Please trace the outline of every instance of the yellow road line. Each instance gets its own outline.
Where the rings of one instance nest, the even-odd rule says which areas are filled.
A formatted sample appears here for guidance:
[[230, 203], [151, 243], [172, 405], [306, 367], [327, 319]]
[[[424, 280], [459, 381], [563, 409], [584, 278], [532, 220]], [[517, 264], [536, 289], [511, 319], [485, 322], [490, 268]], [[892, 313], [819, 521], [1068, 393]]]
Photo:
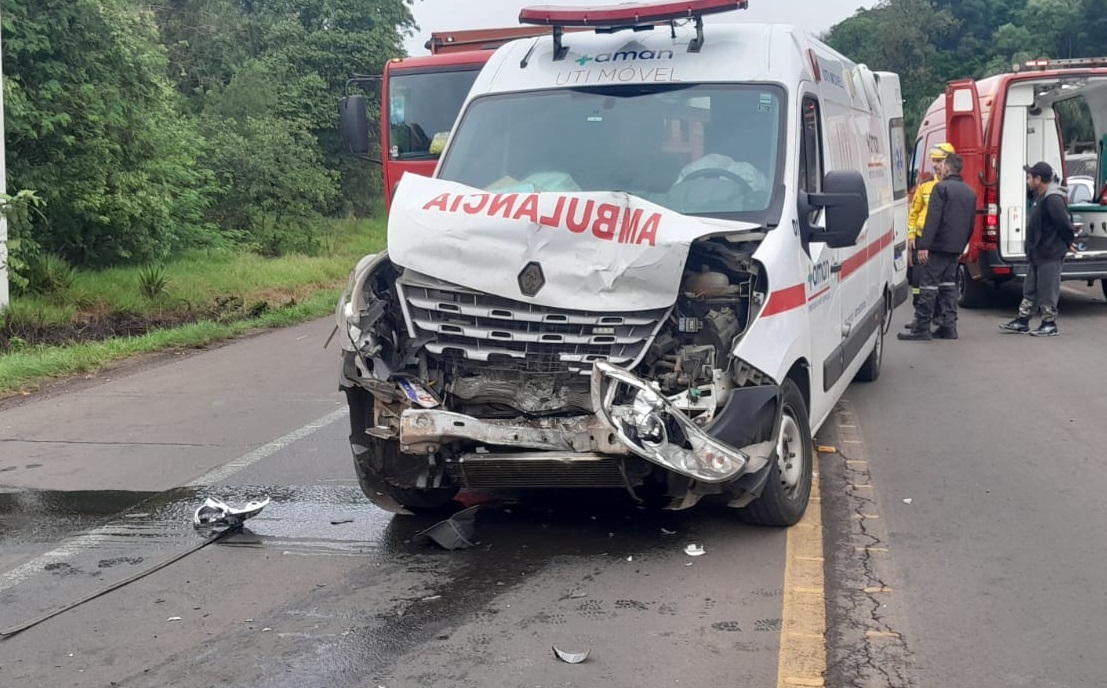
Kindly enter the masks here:
[[823, 567], [823, 531], [819, 495], [821, 490], [817, 473], [812, 480], [812, 501], [800, 522], [787, 530], [786, 551], [782, 608], [782, 628], [778, 663], [777, 688], [801, 687], [819, 688], [825, 685], [826, 659], [826, 640], [825, 583]]

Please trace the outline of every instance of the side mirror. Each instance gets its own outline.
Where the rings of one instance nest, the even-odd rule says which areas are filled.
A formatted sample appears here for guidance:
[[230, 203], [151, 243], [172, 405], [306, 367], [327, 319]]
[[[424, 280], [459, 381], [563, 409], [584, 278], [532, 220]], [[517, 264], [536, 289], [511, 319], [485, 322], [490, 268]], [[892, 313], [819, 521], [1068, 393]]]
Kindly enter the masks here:
[[343, 140], [349, 152], [355, 155], [367, 155], [370, 149], [369, 132], [367, 110], [367, 101], [365, 95], [349, 95], [342, 98], [340, 105], [341, 129]]
[[[841, 248], [854, 245], [869, 216], [868, 200], [864, 177], [857, 170], [834, 170], [826, 173], [823, 182], [823, 191], [819, 193], [799, 193], [799, 208], [801, 228], [807, 241], [825, 243], [832, 248]], [[818, 208], [825, 209], [825, 229], [811, 224], [811, 217]]]

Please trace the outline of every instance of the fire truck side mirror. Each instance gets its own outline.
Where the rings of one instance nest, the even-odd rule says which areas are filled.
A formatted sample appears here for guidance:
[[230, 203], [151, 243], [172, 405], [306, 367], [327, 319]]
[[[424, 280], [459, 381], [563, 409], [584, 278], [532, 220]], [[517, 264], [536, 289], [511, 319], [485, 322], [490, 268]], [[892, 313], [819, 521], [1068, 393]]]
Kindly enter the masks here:
[[367, 155], [370, 149], [369, 130], [369, 125], [367, 113], [367, 101], [365, 96], [356, 94], [343, 97], [340, 104], [340, 121], [343, 140], [348, 151], [355, 155]]
[[[824, 176], [822, 191], [818, 193], [800, 193], [800, 218], [807, 242], [822, 242], [833, 248], [842, 248], [854, 245], [869, 216], [869, 208], [864, 177], [857, 170], [832, 170]], [[814, 226], [811, 222], [815, 209], [825, 208], [825, 227]]]

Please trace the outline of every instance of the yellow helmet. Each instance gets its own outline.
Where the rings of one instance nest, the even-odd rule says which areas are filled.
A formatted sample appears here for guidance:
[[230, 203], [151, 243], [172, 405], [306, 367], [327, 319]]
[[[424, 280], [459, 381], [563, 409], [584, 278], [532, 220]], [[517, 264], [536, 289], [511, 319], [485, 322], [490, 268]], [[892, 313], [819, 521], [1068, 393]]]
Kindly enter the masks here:
[[930, 151], [930, 159], [936, 161], [944, 160], [947, 156], [956, 152], [953, 146], [945, 141], [934, 146]]

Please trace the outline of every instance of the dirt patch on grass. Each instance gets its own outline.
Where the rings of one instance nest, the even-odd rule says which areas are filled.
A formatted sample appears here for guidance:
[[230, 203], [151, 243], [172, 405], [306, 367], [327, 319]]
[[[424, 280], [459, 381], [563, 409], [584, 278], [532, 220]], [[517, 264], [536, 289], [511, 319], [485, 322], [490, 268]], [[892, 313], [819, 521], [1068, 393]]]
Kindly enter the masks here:
[[219, 297], [206, 308], [189, 307], [145, 313], [123, 311], [78, 313], [70, 322], [46, 324], [8, 318], [0, 322], [0, 354], [36, 346], [62, 346], [80, 343], [100, 341], [115, 337], [132, 337], [144, 335], [152, 331], [168, 329], [206, 320], [233, 322], [256, 318], [270, 310], [296, 304], [296, 299], [287, 295], [274, 296], [273, 301], [260, 299], [247, 302], [237, 296]]

